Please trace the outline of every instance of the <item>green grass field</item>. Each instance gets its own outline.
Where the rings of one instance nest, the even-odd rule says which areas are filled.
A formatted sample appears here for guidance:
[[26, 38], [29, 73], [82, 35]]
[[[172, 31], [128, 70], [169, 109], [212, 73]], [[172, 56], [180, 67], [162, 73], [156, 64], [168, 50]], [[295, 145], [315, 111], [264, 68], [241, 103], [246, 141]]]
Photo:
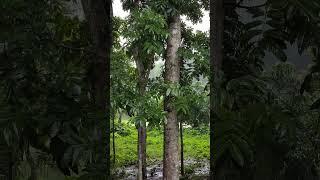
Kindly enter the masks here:
[[[115, 166], [120, 167], [132, 165], [136, 163], [137, 159], [137, 131], [134, 126], [125, 124], [121, 124], [115, 134], [116, 154], [116, 162]], [[209, 135], [207, 129], [198, 129], [184, 128], [184, 149], [185, 159], [193, 159], [198, 160], [209, 159]], [[163, 156], [163, 133], [162, 129], [154, 129], [148, 130], [147, 137], [147, 163], [152, 164], [161, 161]]]

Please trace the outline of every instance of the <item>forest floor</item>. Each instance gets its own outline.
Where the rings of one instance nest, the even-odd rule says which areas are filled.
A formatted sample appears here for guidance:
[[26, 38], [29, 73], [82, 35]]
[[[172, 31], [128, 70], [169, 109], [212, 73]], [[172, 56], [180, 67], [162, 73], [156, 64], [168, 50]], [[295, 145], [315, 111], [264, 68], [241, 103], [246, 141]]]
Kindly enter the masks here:
[[[206, 176], [209, 172], [209, 137], [208, 128], [184, 128], [184, 151], [185, 173], [187, 177]], [[117, 171], [115, 174], [119, 175], [117, 179], [135, 179], [136, 172], [137, 152], [137, 131], [135, 127], [131, 125], [126, 124], [122, 124], [116, 129], [115, 138], [115, 147], [116, 153], [115, 160], [116, 158], [115, 164]], [[163, 133], [162, 129], [153, 128], [152, 130], [148, 130], [147, 137], [147, 163], [148, 179], [152, 180], [161, 179], [162, 175], [162, 169], [163, 147]]]
[[[199, 179], [203, 180], [203, 177], [206, 177], [209, 173], [209, 161], [205, 160], [198, 161], [190, 159], [186, 159], [188, 160], [185, 160], [185, 175], [183, 179]], [[118, 179], [129, 180], [137, 180], [136, 175], [137, 167], [134, 165], [126, 167], [122, 168], [119, 168], [117, 172], [118, 176]], [[162, 173], [162, 165], [160, 162], [157, 164], [149, 165], [147, 168], [147, 172], [148, 180], [158, 180], [162, 179], [163, 174]]]

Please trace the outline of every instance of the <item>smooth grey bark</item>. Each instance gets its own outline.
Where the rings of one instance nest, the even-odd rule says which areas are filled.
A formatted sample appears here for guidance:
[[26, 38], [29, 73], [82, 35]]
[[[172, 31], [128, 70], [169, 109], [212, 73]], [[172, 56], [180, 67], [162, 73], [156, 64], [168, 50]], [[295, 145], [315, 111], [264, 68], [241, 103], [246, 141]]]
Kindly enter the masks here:
[[[179, 132], [177, 115], [177, 111], [173, 104], [175, 98], [169, 95], [165, 97], [164, 104], [164, 109], [167, 113], [166, 118], [164, 125], [164, 148], [163, 171], [163, 180], [179, 180], [179, 149], [178, 151], [179, 143]], [[167, 40], [167, 47], [165, 55], [165, 84], [179, 84], [180, 74], [180, 68], [178, 54], [178, 50], [180, 46], [181, 40], [181, 22], [180, 15], [175, 15], [168, 18], [169, 30], [169, 36]]]
[[[211, 71], [210, 78], [210, 180], [214, 180], [212, 179], [219, 180], [215, 178], [215, 158], [214, 160], [215, 147], [211, 146], [214, 144], [214, 125], [216, 116], [215, 115], [216, 109], [215, 102], [218, 101], [219, 95], [219, 84], [217, 83], [219, 79], [219, 72], [221, 68], [223, 60], [223, 43], [224, 21], [224, 13], [223, 0], [210, 0], [210, 73]], [[218, 95], [214, 95], [213, 93], [214, 92]], [[215, 88], [218, 90], [215, 92]]]
[[91, 90], [93, 105], [100, 115], [101, 112], [102, 117], [97, 119], [97, 123], [96, 124], [99, 129], [99, 131], [101, 138], [101, 142], [105, 142], [106, 146], [101, 148], [102, 154], [101, 160], [105, 160], [106, 166], [106, 170], [105, 175], [106, 179], [111, 179], [110, 175], [110, 110], [111, 106], [110, 101], [110, 69], [112, 46], [112, 0], [81, 0], [84, 11], [85, 16], [88, 23], [92, 43], [94, 48], [95, 54], [94, 58], [91, 59], [90, 64], [91, 67], [88, 70], [88, 79], [91, 86]]

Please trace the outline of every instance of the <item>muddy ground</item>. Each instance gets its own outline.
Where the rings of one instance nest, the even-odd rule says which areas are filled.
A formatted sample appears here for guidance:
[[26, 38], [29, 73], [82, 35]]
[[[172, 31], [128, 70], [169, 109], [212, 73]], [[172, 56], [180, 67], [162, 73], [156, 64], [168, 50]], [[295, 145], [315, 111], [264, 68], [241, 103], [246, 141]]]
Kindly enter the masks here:
[[[207, 160], [199, 161], [194, 160], [190, 159], [188, 159], [184, 161], [185, 167], [185, 177], [180, 177], [183, 179], [203, 180], [206, 179], [209, 174], [209, 163]], [[116, 173], [117, 175], [117, 179], [122, 180], [136, 180], [137, 167], [135, 165], [126, 167], [122, 168], [119, 168]], [[163, 163], [159, 162], [148, 166], [147, 169], [147, 174], [148, 180], [161, 180], [162, 178], [162, 164]]]

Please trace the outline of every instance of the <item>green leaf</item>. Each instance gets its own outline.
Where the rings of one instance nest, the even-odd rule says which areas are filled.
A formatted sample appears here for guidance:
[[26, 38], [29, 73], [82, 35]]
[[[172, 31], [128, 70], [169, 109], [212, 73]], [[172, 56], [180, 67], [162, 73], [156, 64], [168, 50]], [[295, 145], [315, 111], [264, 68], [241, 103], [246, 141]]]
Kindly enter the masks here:
[[244, 158], [241, 152], [237, 146], [235, 144], [231, 143], [231, 154], [236, 163], [241, 167], [245, 166], [244, 165]]
[[245, 28], [248, 30], [254, 28], [255, 28], [263, 24], [263, 21], [259, 20], [255, 20], [255, 21], [250, 22], [246, 24], [245, 23]]
[[273, 50], [274, 55], [280, 60], [284, 62], [287, 61], [287, 56], [283, 50], [279, 49], [277, 50]]
[[171, 93], [171, 89], [169, 87], [166, 91], [166, 96], [169, 96]]
[[313, 103], [310, 108], [312, 110], [319, 109], [320, 107], [320, 98], [318, 99], [314, 102]]

